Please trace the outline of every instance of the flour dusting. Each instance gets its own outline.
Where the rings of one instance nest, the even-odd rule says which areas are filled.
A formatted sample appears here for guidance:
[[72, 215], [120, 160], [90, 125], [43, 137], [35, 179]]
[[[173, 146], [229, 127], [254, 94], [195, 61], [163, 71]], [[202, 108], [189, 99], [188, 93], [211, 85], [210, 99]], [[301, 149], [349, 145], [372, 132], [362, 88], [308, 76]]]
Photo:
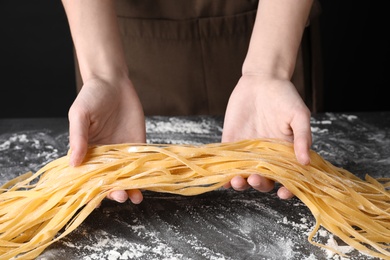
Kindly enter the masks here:
[[116, 236], [117, 235], [108, 233], [103, 230], [94, 230], [89, 232], [91, 233], [84, 232], [86, 239], [90, 240], [90, 243], [86, 244], [82, 241], [72, 240], [65, 238], [58, 243], [62, 243], [67, 247], [75, 249], [76, 252], [80, 252], [79, 258], [86, 260], [95, 260], [106, 259], [110, 260], [125, 259], [153, 259], [153, 257], [157, 259], [182, 259], [183, 255], [174, 253], [172, 248], [163, 241], [159, 239], [157, 235], [153, 232], [146, 232], [145, 227], [138, 226], [138, 228], [144, 229], [143, 234], [147, 235], [151, 246], [143, 244], [142, 242], [132, 241], [125, 238]]
[[[172, 196], [168, 194], [144, 193], [144, 200], [139, 206], [129, 203], [119, 204], [105, 200], [79, 227], [70, 234], [47, 248], [38, 259], [43, 260], [96, 260], [100, 259], [115, 260], [129, 259], [156, 260], [201, 260], [205, 259], [220, 260], [252, 259], [257, 260], [342, 260], [347, 259], [328, 249], [310, 244], [307, 239], [315, 226], [315, 220], [307, 207], [298, 198], [286, 201], [278, 199], [274, 193], [261, 193], [253, 191], [237, 192], [230, 190], [220, 190], [193, 197]], [[313, 149], [329, 161], [358, 174], [375, 173], [374, 177], [388, 176], [390, 152], [389, 128], [380, 128], [365, 121], [356, 115], [327, 113], [311, 118], [311, 128], [313, 135]], [[28, 171], [36, 171], [47, 163], [65, 154], [69, 149], [66, 128], [63, 133], [57, 135], [45, 130], [34, 130], [0, 134], [0, 181], [5, 181]], [[198, 144], [219, 142], [222, 134], [222, 120], [218, 118], [198, 116], [200, 117], [150, 117], [146, 118], [147, 143]], [[321, 226], [313, 240], [349, 256], [354, 260], [377, 259], [359, 252], [346, 244]]]
[[50, 132], [40, 131], [24, 131], [8, 134], [4, 134], [0, 135], [0, 182], [14, 178], [29, 171], [35, 172], [48, 163], [65, 154], [67, 148], [66, 144], [62, 144], [63, 136], [59, 136], [59, 138], [53, 138], [50, 134]]

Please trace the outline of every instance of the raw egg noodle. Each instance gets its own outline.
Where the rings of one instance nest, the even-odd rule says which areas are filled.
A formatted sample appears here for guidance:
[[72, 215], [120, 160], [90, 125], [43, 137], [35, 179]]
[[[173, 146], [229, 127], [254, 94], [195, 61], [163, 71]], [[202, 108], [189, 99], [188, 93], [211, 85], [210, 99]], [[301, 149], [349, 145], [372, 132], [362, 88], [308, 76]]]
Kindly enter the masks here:
[[313, 241], [313, 237], [321, 226], [340, 238], [347, 244], [365, 254], [390, 260], [390, 178], [375, 179], [367, 175], [364, 181], [347, 170], [335, 166], [321, 157], [317, 152], [311, 151], [311, 165], [301, 165], [296, 160], [292, 144], [274, 139], [252, 139], [227, 143], [215, 143], [203, 145], [125, 144], [91, 146], [82, 165], [77, 167], [69, 167], [69, 154], [50, 162], [35, 173], [27, 173], [12, 180], [0, 187], [0, 259], [32, 259], [38, 256], [51, 244], [64, 237], [78, 227], [109, 193], [115, 190], [137, 189], [191, 196], [215, 190], [227, 183], [235, 176], [240, 175], [247, 178], [250, 174], [260, 174], [282, 184], [307, 206], [315, 218], [316, 224], [308, 238], [311, 243], [343, 255], [335, 249]]

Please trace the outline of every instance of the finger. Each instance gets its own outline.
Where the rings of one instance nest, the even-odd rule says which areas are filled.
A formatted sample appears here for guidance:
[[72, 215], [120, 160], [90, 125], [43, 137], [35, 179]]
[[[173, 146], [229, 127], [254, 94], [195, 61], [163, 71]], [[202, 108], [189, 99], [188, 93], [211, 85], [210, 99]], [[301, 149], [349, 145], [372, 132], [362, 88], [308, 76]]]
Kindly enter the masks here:
[[78, 118], [74, 119], [70, 117], [69, 124], [69, 134], [70, 152], [71, 150], [70, 157], [70, 166], [77, 166], [81, 164], [87, 152], [88, 146], [88, 141], [89, 123], [84, 123], [89, 121], [83, 121]]
[[277, 192], [278, 197], [282, 199], [290, 199], [295, 196], [294, 195], [294, 194], [289, 191], [288, 189], [283, 186], [279, 188]]
[[312, 144], [312, 140], [310, 124], [310, 117], [305, 118], [299, 121], [299, 124], [294, 125], [292, 123], [292, 127], [294, 135], [294, 149], [296, 157], [299, 163], [303, 164], [301, 165], [306, 165], [310, 163], [310, 148]]
[[[83, 144], [79, 144], [81, 145], [73, 145], [73, 147], [75, 148], [71, 148], [70, 159], [70, 165], [74, 167], [79, 166], [82, 162], [86, 154], [87, 150], [87, 145]], [[72, 145], [70, 146], [72, 147]]]
[[294, 138], [294, 149], [295, 155], [299, 163], [303, 165], [308, 165], [310, 162], [310, 154], [311, 138], [309, 138], [306, 136], [296, 136], [298, 137]]
[[132, 203], [137, 204], [141, 203], [143, 199], [143, 196], [140, 190], [136, 189], [132, 190], [127, 190], [127, 194]]
[[118, 202], [121, 203], [125, 202], [129, 197], [126, 191], [122, 190], [111, 191], [107, 196], [107, 198]]
[[230, 184], [233, 189], [238, 191], [242, 191], [247, 189], [251, 187], [250, 186], [246, 180], [242, 177], [240, 176], [236, 176], [231, 179]]
[[264, 177], [257, 174], [253, 174], [249, 176], [247, 180], [248, 184], [251, 186], [255, 189], [261, 192], [268, 192], [274, 189], [274, 181]]
[[224, 183], [223, 188], [227, 189], [230, 188], [231, 188], [231, 182], [229, 182], [225, 184]]

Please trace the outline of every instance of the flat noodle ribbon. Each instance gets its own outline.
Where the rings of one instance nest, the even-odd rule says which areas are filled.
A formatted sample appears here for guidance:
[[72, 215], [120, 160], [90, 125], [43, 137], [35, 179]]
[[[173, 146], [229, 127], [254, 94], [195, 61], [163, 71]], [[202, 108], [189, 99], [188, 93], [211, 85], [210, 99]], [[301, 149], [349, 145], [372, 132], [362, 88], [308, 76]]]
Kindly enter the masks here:
[[[238, 175], [246, 177], [253, 173], [262, 175], [284, 185], [309, 208], [316, 221], [316, 225], [308, 237], [309, 242], [318, 246], [327, 248], [341, 255], [337, 250], [312, 241], [321, 225], [349, 245], [365, 254], [390, 260], [390, 178], [375, 179], [367, 175], [364, 181], [346, 170], [333, 165], [311, 150], [311, 164], [306, 166], [299, 164], [296, 160], [292, 144], [273, 139], [255, 139], [228, 143], [217, 143], [197, 146], [185, 145], [118, 144], [112, 145], [91, 146], [82, 165], [78, 167], [69, 167], [69, 154], [47, 164], [35, 173], [16, 178], [0, 187], [0, 259], [32, 259], [38, 256], [51, 244], [59, 240], [77, 228], [111, 191], [116, 190], [139, 189], [190, 196], [216, 190]], [[62, 228], [62, 233], [57, 235]]]

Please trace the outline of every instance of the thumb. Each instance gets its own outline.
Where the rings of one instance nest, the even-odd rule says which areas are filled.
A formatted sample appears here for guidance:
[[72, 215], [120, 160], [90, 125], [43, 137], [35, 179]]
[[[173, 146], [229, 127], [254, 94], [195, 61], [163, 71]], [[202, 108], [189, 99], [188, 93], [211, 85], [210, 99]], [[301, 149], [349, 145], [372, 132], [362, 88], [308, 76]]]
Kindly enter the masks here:
[[294, 147], [295, 155], [299, 163], [303, 165], [306, 165], [310, 163], [310, 148], [312, 144], [312, 140], [310, 124], [309, 122], [303, 123], [301, 122], [300, 124], [292, 125], [293, 129], [294, 137]]
[[310, 152], [311, 140], [311, 136], [309, 135], [294, 135], [294, 147], [295, 155], [299, 163], [303, 165], [308, 165], [310, 162]]
[[70, 165], [74, 167], [80, 165], [82, 162], [87, 152], [88, 144], [88, 140], [89, 124], [82, 123], [81, 120], [70, 120], [69, 131], [70, 156]]

